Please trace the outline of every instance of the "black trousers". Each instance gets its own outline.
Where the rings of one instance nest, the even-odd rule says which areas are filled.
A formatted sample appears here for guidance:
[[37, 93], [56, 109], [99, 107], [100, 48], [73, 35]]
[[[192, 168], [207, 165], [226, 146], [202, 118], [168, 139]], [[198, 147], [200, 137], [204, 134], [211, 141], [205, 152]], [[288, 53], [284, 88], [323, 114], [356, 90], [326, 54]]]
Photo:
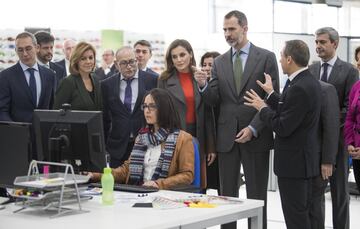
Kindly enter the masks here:
[[358, 159], [354, 159], [352, 160], [353, 164], [353, 167], [354, 175], [358, 190], [360, 193], [360, 160]]
[[287, 229], [311, 229], [310, 210], [312, 199], [312, 179], [294, 178], [288, 178], [278, 177], [278, 181], [279, 189], [281, 200], [282, 208], [284, 216]]
[[[349, 170], [348, 153], [344, 147], [343, 139], [340, 139], [339, 142], [339, 148], [338, 153], [336, 159], [336, 166], [332, 176], [329, 178], [331, 192], [332, 204], [333, 225], [334, 229], [349, 229], [349, 197], [348, 178]], [[344, 136], [341, 134], [340, 138]]]
[[324, 229], [325, 227], [325, 197], [324, 197], [326, 186], [327, 188], [328, 180], [323, 180], [322, 176], [318, 176], [312, 179], [312, 201], [310, 209], [310, 213], [311, 227], [313, 229]]

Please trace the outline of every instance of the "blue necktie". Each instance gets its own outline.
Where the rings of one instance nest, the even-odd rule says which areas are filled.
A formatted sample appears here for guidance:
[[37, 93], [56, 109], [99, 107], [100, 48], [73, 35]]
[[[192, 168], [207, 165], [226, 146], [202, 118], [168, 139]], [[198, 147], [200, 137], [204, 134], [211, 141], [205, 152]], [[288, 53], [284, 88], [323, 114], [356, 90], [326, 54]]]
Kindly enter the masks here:
[[290, 81], [288, 78], [286, 82], [283, 90], [284, 90], [289, 86], [291, 81]]
[[328, 70], [328, 66], [329, 64], [328, 63], [324, 63], [322, 64], [323, 68], [323, 73], [321, 77], [321, 81], [326, 82], [327, 82], [328, 73], [327, 68]]
[[131, 83], [134, 78], [130, 78], [132, 79], [124, 79], [124, 80], [127, 84], [125, 90], [124, 104], [127, 110], [131, 113], [132, 96], [132, 92]]
[[37, 95], [36, 82], [34, 73], [35, 69], [31, 68], [28, 68], [27, 70], [30, 74], [29, 85], [32, 97], [32, 100], [35, 106], [36, 108], [37, 106]]

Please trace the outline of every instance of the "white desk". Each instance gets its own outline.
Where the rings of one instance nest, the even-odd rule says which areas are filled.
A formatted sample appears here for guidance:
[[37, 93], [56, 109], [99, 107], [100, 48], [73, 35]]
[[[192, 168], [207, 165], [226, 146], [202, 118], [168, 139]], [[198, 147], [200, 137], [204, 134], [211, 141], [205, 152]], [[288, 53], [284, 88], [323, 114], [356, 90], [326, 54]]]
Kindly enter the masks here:
[[[116, 204], [111, 206], [102, 206], [100, 196], [89, 201], [83, 202], [82, 206], [84, 210], [88, 210], [91, 212], [85, 213], [68, 215], [50, 219], [49, 216], [54, 214], [54, 212], [49, 213], [42, 210], [37, 210], [30, 208], [13, 214], [13, 211], [21, 208], [13, 204], [7, 205], [5, 210], [0, 210], [0, 229], [11, 228], [9, 229], [28, 228], [69, 229], [71, 228], [82, 229], [92, 229], [105, 228], [109, 229], [128, 228], [134, 229], [141, 228], [151, 229], [168, 228], [190, 229], [193, 228], [203, 228], [234, 221], [244, 218], [251, 218], [252, 229], [262, 229], [262, 213], [263, 201], [255, 200], [245, 200], [240, 204], [223, 205], [215, 208], [183, 208], [166, 210], [162, 210], [150, 208], [132, 208], [133, 203], [126, 203], [116, 202]], [[150, 195], [173, 195], [180, 196], [189, 195], [189, 193], [184, 193], [165, 191], [161, 191]]]

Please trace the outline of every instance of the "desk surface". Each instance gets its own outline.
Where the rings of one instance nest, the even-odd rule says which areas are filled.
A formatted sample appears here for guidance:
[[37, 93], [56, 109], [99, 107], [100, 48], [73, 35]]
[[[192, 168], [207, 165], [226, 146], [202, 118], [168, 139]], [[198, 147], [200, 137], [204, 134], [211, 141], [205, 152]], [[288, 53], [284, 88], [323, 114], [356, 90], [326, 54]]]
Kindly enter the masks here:
[[[237, 219], [252, 217], [253, 228], [262, 228], [261, 224], [262, 220], [262, 211], [263, 201], [246, 199], [242, 203], [238, 204], [223, 205], [213, 208], [183, 208], [164, 210], [149, 208], [135, 208], [131, 207], [135, 202], [129, 202], [117, 201], [113, 206], [103, 206], [101, 203], [101, 196], [96, 196], [93, 200], [82, 202], [82, 209], [91, 211], [86, 213], [74, 214], [52, 218], [48, 217], [55, 214], [52, 212], [29, 208], [14, 214], [13, 212], [21, 207], [13, 204], [7, 205], [5, 210], [0, 210], [0, 229], [7, 228], [15, 229], [18, 228], [49, 228], [53, 229], [74, 228], [76, 224], [77, 229], [83, 228], [90, 229], [106, 228], [110, 229], [115, 228], [143, 228], [151, 229], [168, 228], [202, 228], [233, 221]], [[175, 196], [178, 198], [186, 198], [190, 193], [185, 193], [166, 191], [160, 191], [160, 192], [149, 194], [151, 196]], [[118, 192], [116, 197], [119, 201], [124, 194]]]

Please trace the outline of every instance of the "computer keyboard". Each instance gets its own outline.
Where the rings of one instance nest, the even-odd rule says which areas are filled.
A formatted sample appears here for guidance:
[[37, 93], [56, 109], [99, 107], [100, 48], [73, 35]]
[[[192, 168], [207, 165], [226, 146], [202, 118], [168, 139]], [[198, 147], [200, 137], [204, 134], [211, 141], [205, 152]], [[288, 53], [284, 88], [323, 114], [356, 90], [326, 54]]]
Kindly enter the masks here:
[[[160, 190], [157, 188], [152, 187], [135, 185], [125, 184], [114, 184], [114, 190], [119, 191], [127, 192], [140, 193], [147, 193], [156, 192]], [[96, 187], [100, 187], [101, 189], [101, 183], [91, 183], [90, 186]]]

